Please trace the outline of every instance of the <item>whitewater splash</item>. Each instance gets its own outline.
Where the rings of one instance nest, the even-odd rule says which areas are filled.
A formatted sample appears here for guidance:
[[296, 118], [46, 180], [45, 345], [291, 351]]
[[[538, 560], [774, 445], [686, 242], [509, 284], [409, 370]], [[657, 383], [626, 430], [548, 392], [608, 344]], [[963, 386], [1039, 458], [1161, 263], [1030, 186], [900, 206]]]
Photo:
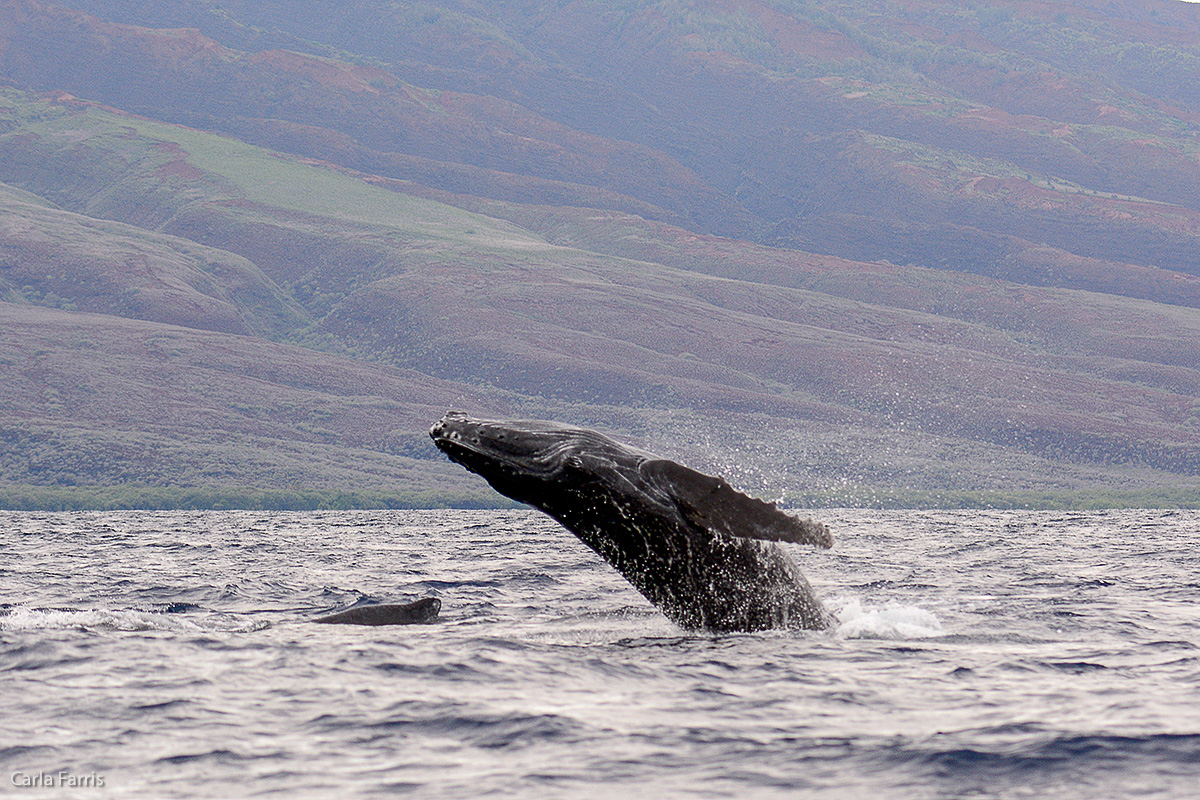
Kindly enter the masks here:
[[133, 632], [138, 631], [158, 631], [184, 633], [223, 631], [230, 632], [251, 631], [266, 626], [262, 623], [228, 619], [220, 620], [206, 619], [204, 625], [178, 614], [137, 610], [93, 609], [80, 610], [62, 609], [39, 609], [15, 606], [7, 614], [0, 614], [0, 631], [59, 630], [103, 630]]
[[858, 598], [847, 598], [834, 610], [839, 623], [834, 630], [835, 635], [843, 638], [878, 639], [913, 639], [939, 637], [945, 633], [936, 615], [920, 607], [894, 603], [888, 603], [880, 607], [865, 606]]

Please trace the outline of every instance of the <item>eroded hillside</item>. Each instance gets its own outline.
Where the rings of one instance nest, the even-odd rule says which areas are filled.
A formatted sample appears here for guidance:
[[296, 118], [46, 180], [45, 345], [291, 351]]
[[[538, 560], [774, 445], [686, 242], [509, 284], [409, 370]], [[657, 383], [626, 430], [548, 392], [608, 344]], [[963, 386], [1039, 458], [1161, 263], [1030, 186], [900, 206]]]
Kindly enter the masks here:
[[945, 4], [881, 6], [872, 13], [834, 3], [348, 4], [284, 13], [283, 4], [78, 2], [54, 5], [24, 0], [0, 5], [0, 136], [0, 288], [5, 294], [4, 479], [9, 484], [122, 484], [360, 488], [434, 501], [483, 496], [431, 453], [422, 430], [448, 406], [486, 413], [549, 416], [604, 428], [704, 468], [719, 469], [749, 489], [813, 502], [1190, 502], [1200, 468], [1200, 302], [1197, 99], [1184, 81], [1152, 78], [1156, 58], [1189, 69], [1195, 17], [1164, 3], [1156, 20], [1081, 5], [1011, 4], [1009, 17]]

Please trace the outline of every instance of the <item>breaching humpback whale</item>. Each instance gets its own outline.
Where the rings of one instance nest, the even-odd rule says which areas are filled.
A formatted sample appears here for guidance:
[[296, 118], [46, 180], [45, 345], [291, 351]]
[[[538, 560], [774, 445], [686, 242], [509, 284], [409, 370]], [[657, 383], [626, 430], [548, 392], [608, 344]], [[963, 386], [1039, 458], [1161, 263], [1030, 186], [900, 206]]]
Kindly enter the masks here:
[[451, 410], [429, 430], [433, 441], [449, 458], [485, 478], [498, 492], [546, 512], [599, 554], [677, 625], [689, 630], [750, 631], [784, 627], [822, 629], [833, 622], [801, 573], [777, 542], [806, 543], [828, 548], [833, 540], [825, 525], [786, 514], [773, 505], [739, 493], [723, 480], [622, 444], [596, 431], [539, 421], [496, 421], [476, 419]]

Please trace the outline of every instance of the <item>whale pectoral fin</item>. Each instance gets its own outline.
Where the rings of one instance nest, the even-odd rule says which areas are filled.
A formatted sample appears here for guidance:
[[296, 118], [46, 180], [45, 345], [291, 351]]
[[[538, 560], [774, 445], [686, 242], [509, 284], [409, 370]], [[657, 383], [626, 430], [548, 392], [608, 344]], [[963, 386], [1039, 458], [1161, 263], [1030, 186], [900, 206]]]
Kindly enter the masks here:
[[832, 535], [824, 524], [807, 519], [800, 519], [782, 511], [774, 504], [750, 497], [735, 490], [722, 478], [706, 475], [669, 460], [655, 459], [641, 465], [640, 471], [673, 500], [686, 519], [695, 525], [738, 537], [816, 545], [823, 548], [832, 547]]

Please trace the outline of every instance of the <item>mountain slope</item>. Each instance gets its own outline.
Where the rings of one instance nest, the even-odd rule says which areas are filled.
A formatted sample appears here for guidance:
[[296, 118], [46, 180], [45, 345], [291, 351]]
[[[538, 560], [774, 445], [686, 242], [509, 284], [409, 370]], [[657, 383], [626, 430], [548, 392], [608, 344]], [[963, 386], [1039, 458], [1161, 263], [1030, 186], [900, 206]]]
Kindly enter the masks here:
[[[361, 488], [444, 500], [476, 491], [430, 458], [423, 431], [446, 408], [558, 418], [601, 427], [765, 491], [811, 500], [956, 502], [984, 497], [1075, 503], [1081, 496], [1186, 499], [1200, 471], [1200, 279], [1195, 272], [1199, 150], [1188, 89], [1171, 82], [1158, 100], [1138, 92], [1132, 70], [1085, 75], [1085, 55], [1050, 57], [1043, 7], [1021, 22], [954, 6], [893, 5], [875, 17], [835, 4], [733, 2], [712, 4], [471, 4], [411, 6], [362, 2], [284, 15], [276, 4], [78, 2], [69, 7], [15, 0], [0, 5], [0, 75], [20, 87], [0, 94], [0, 277], [6, 365], [19, 372], [0, 408], [6, 439], [3, 480], [13, 484], [108, 484]], [[1179, 29], [1062, 4], [1066, 30], [1092, 35], [1099, 53], [1124, 41], [1189, 52]], [[1118, 110], [1041, 98], [1059, 79]], [[205, 31], [157, 28], [131, 22], [202, 25]]]
[[0, 183], [0, 266], [0, 290], [19, 300], [28, 295], [49, 304], [200, 329], [277, 337], [309, 321], [302, 309], [247, 260], [179, 238], [154, 234], [143, 229], [50, 208], [39, 199]]
[[3, 443], [0, 478], [4, 484], [74, 486], [124, 484], [356, 490], [410, 502], [459, 502], [482, 494], [440, 460], [418, 431], [447, 404], [469, 396], [463, 387], [422, 376], [253, 338], [101, 315], [0, 303], [0, 361], [7, 375], [0, 393], [0, 439]]

